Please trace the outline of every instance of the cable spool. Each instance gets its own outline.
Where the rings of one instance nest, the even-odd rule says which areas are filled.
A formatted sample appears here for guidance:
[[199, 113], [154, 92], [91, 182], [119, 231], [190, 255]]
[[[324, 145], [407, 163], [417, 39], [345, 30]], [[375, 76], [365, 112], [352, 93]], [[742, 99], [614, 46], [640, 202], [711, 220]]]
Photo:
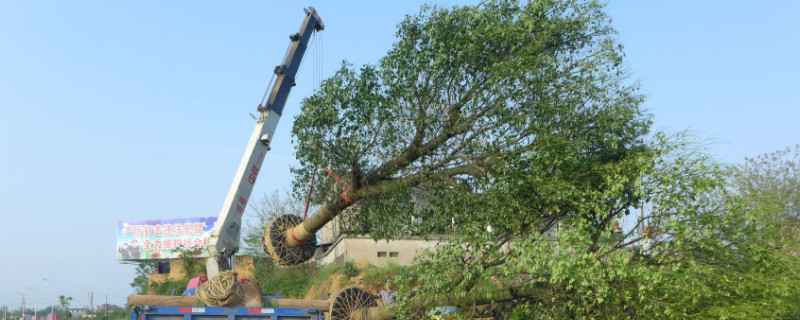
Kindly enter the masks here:
[[286, 238], [286, 232], [291, 229], [301, 224], [303, 221], [302, 217], [291, 215], [280, 215], [270, 223], [265, 230], [262, 239], [262, 243], [266, 254], [281, 265], [296, 265], [310, 260], [314, 255], [316, 248], [316, 236], [312, 235], [308, 240], [301, 245], [296, 247], [288, 244]]
[[330, 316], [332, 320], [350, 320], [354, 319], [359, 310], [366, 311], [362, 309], [378, 306], [374, 296], [368, 292], [358, 287], [351, 287], [339, 291], [333, 299], [331, 303], [330, 312]]

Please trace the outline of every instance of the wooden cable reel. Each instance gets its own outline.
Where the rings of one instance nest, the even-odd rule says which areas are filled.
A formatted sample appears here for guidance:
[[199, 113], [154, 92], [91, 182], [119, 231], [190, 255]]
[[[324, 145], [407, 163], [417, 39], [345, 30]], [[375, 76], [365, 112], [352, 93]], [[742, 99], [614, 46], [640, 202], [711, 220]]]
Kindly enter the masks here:
[[333, 299], [330, 308], [330, 318], [333, 320], [345, 320], [362, 319], [364, 315], [359, 315], [360, 312], [366, 312], [366, 308], [374, 307], [378, 306], [374, 296], [368, 292], [360, 288], [355, 287], [351, 287], [339, 291]]
[[269, 223], [262, 236], [262, 243], [266, 254], [279, 264], [284, 265], [296, 265], [310, 260], [314, 255], [316, 248], [316, 236], [312, 234], [309, 239], [298, 246], [293, 246], [288, 243], [286, 237], [287, 231], [301, 224], [303, 220], [300, 216], [288, 215], [281, 215]]

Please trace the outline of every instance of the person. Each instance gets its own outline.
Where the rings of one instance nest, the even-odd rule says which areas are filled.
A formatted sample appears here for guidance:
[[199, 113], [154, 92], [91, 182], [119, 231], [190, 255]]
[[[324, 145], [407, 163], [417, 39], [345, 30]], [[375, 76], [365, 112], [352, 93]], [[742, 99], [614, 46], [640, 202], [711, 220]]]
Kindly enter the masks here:
[[395, 291], [392, 288], [392, 283], [390, 279], [386, 284], [385, 288], [379, 292], [377, 296], [374, 297], [377, 299], [382, 299], [383, 305], [389, 305], [395, 303], [396, 303]]

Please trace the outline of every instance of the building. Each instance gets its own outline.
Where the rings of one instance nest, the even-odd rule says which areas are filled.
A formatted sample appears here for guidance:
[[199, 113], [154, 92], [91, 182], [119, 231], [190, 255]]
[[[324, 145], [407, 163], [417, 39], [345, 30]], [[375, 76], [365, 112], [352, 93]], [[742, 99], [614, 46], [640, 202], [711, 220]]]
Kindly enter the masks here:
[[98, 311], [102, 311], [109, 312], [115, 309], [120, 309], [121, 307], [111, 304], [104, 304], [97, 306], [95, 309], [96, 313]]
[[331, 236], [331, 238], [322, 237], [322, 244], [330, 243], [330, 247], [314, 258], [318, 263], [323, 264], [338, 263], [346, 261], [367, 261], [370, 265], [383, 266], [391, 264], [405, 266], [410, 265], [415, 257], [421, 252], [433, 250], [447, 237], [435, 235], [427, 238], [415, 237], [409, 237], [401, 239], [381, 240], [376, 241], [367, 236], [356, 236], [340, 234]]
[[92, 314], [90, 310], [87, 308], [76, 308], [74, 309], [67, 309], [70, 313], [72, 318], [83, 318], [88, 317]]
[[[436, 250], [440, 243], [447, 240], [448, 236], [438, 234], [422, 236], [415, 236], [409, 235], [398, 239], [380, 240], [376, 241], [368, 235], [354, 235], [343, 230], [343, 220], [349, 211], [346, 210], [323, 227], [320, 231], [321, 235], [320, 242], [325, 249], [318, 252], [314, 258], [317, 263], [321, 264], [340, 263], [346, 261], [365, 261], [372, 265], [379, 266], [393, 265], [407, 266], [411, 264], [416, 256], [425, 251]], [[413, 224], [424, 223], [419, 219], [413, 219], [408, 223]]]

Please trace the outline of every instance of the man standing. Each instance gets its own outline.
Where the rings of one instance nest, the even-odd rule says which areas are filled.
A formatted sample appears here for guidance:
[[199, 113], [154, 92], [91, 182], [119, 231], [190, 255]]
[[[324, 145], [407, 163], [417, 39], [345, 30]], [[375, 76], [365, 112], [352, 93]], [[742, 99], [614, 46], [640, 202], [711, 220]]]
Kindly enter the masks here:
[[378, 298], [382, 299], [383, 304], [384, 306], [396, 303], [396, 298], [394, 294], [395, 292], [392, 288], [392, 284], [391, 280], [390, 280], [386, 282], [386, 284], [385, 289], [381, 290], [377, 296], [375, 296], [376, 300]]

